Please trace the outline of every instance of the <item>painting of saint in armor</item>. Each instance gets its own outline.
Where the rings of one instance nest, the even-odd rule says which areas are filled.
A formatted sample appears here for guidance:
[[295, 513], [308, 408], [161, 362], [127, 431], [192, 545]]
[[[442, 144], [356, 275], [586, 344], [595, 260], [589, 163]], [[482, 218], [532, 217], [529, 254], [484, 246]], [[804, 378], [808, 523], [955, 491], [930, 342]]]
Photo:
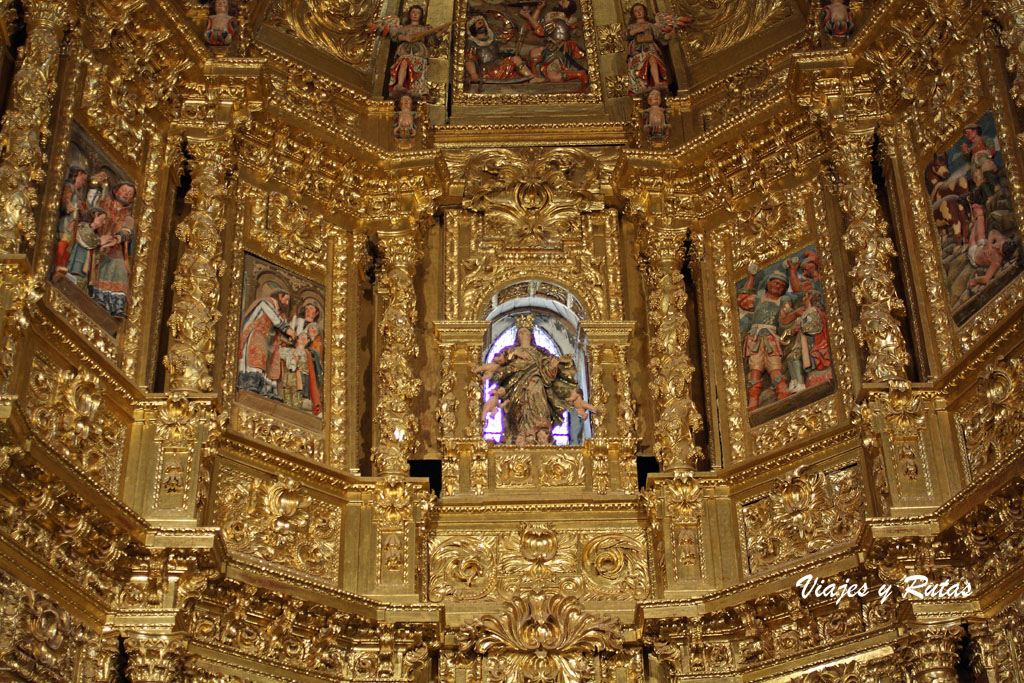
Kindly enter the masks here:
[[830, 394], [833, 390], [833, 367], [828, 325], [817, 247], [812, 245], [791, 254], [777, 262], [765, 265], [749, 263], [746, 277], [736, 283], [740, 327], [740, 341], [743, 359], [748, 412], [751, 424], [755, 425]]
[[240, 397], [247, 395], [271, 400], [317, 417], [323, 416], [324, 348], [324, 291], [322, 286], [247, 253], [244, 266], [244, 289], [236, 355], [237, 369], [236, 387]]
[[578, 0], [558, 0], [489, 2], [482, 0], [468, 0], [465, 29], [464, 84], [467, 93], [571, 93], [586, 92], [590, 86], [589, 59], [585, 46], [583, 21]]
[[961, 137], [949, 148], [934, 155], [927, 163], [924, 173], [925, 186], [929, 194], [931, 212], [938, 235], [943, 272], [955, 323], [962, 325], [1022, 271], [1021, 239], [1012, 201], [1012, 190], [1007, 178], [1003, 154], [992, 113], [988, 112], [977, 121], [964, 128]]
[[135, 183], [76, 123], [73, 127], [59, 200], [58, 220], [55, 229], [55, 243], [52, 278], [55, 286], [110, 333], [115, 335], [121, 319], [125, 319], [131, 280], [135, 230], [134, 209], [136, 194]]

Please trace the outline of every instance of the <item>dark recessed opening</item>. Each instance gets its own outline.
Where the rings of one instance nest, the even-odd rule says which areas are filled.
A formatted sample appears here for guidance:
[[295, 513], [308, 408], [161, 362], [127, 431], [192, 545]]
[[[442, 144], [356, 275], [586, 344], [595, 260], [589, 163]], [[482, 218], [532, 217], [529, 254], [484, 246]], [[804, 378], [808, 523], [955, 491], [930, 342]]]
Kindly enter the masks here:
[[637, 456], [637, 468], [638, 486], [642, 490], [646, 485], [648, 474], [652, 473], [656, 473], [660, 471], [657, 459], [653, 456]]
[[414, 460], [410, 462], [410, 477], [425, 478], [429, 479], [429, 487], [440, 498], [442, 485], [442, 463], [438, 460]]

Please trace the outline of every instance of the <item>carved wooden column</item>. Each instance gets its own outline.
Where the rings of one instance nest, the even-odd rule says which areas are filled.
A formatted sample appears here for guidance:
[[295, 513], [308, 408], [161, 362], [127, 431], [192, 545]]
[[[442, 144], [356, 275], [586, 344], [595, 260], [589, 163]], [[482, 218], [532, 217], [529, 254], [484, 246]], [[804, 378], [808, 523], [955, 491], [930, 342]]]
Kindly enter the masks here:
[[383, 261], [378, 283], [381, 300], [386, 303], [380, 319], [381, 349], [377, 371], [378, 400], [374, 419], [378, 430], [378, 440], [373, 453], [374, 466], [377, 474], [407, 474], [409, 470], [408, 458], [413, 452], [418, 423], [413, 412], [413, 402], [420, 394], [422, 382], [413, 375], [411, 362], [419, 353], [415, 335], [417, 312], [413, 275], [423, 256], [422, 237], [414, 228], [381, 234], [380, 245]]
[[[603, 412], [592, 423], [594, 436], [600, 438], [614, 437], [628, 443], [635, 439], [635, 408], [629, 385], [630, 374], [627, 365], [627, 353], [634, 329], [634, 322], [607, 322], [594, 321], [583, 323], [589, 349], [591, 402]], [[609, 387], [608, 380], [609, 374], [615, 384]], [[609, 397], [614, 392], [614, 398]]]
[[68, 0], [23, 0], [27, 36], [25, 45], [20, 52], [20, 65], [13, 79], [11, 103], [3, 118], [0, 139], [4, 154], [0, 167], [0, 194], [4, 198], [0, 210], [0, 253], [18, 253], [22, 239], [32, 245], [35, 234], [34, 209], [39, 202], [35, 185], [43, 176], [43, 147], [56, 88], [57, 70], [61, 41], [71, 18]]
[[881, 382], [905, 378], [909, 357], [897, 318], [904, 315], [904, 304], [895, 293], [894, 274], [891, 261], [895, 253], [872, 179], [871, 160], [874, 128], [836, 131], [832, 150], [834, 163], [840, 180], [838, 191], [841, 206], [847, 220], [843, 242], [855, 261], [852, 270], [852, 291], [859, 308], [859, 319], [855, 332], [857, 339], [866, 350], [864, 381]]
[[177, 680], [182, 665], [187, 643], [178, 635], [132, 634], [125, 638], [124, 644], [128, 656], [127, 673], [133, 683], [170, 683]]
[[1007, 68], [1015, 77], [1011, 89], [1017, 107], [1024, 107], [1024, 0], [998, 0], [991, 5], [990, 11], [998, 21], [1001, 27], [999, 34], [1000, 42], [1008, 53]]
[[689, 325], [686, 315], [687, 296], [682, 269], [685, 257], [684, 231], [648, 226], [640, 233], [639, 260], [645, 285], [648, 317], [651, 385], [650, 389], [657, 412], [654, 427], [654, 450], [662, 471], [670, 472], [695, 469], [701, 453], [694, 443], [694, 433], [702, 428], [702, 421], [695, 408], [690, 395], [690, 381], [695, 370], [688, 355]]
[[906, 673], [914, 683], [955, 683], [959, 680], [955, 667], [958, 660], [957, 650], [964, 631], [960, 623], [947, 623], [913, 627], [904, 634], [898, 647], [899, 655]]
[[176, 234], [185, 247], [174, 276], [173, 288], [175, 300], [168, 324], [171, 336], [168, 353], [164, 361], [171, 390], [207, 392], [213, 388], [211, 369], [213, 364], [217, 321], [220, 317], [220, 272], [223, 267], [223, 232], [225, 225], [225, 203], [229, 192], [228, 178], [236, 160], [232, 134], [228, 133], [219, 137], [207, 139], [188, 138], [188, 148], [191, 153], [192, 184], [186, 200], [191, 206], [191, 211], [176, 228]]

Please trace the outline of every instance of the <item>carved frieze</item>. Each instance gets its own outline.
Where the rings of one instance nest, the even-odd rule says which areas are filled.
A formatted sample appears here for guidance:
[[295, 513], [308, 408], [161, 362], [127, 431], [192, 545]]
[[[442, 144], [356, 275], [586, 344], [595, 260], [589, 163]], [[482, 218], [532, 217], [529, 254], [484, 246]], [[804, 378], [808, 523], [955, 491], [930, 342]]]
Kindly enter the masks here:
[[747, 572], [754, 574], [782, 563], [837, 546], [854, 539], [859, 534], [865, 515], [863, 483], [860, 466], [854, 465], [843, 469], [826, 472], [810, 472], [801, 468], [787, 478], [778, 480], [765, 496], [739, 506], [738, 511], [744, 530], [744, 544]]
[[312, 575], [331, 584], [337, 582], [341, 543], [341, 524], [342, 512], [340, 508], [313, 498], [308, 490], [296, 481], [283, 477], [275, 481], [258, 479], [236, 470], [226, 469], [219, 476], [214, 502], [214, 517], [224, 530], [225, 543], [229, 550]]

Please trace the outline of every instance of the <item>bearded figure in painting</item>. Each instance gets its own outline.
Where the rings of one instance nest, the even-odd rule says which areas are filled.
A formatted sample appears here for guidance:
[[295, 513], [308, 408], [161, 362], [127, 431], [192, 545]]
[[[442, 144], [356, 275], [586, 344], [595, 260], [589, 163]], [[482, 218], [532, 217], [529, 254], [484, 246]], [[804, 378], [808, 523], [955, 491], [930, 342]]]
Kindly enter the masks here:
[[520, 446], [552, 443], [552, 429], [562, 424], [565, 411], [570, 409], [574, 390], [578, 389], [576, 382], [576, 367], [570, 356], [558, 357], [535, 345], [532, 331], [533, 315], [518, 317], [516, 344], [501, 351], [487, 367], [492, 380], [497, 386], [494, 394], [502, 398], [501, 406], [505, 412], [505, 443]]

